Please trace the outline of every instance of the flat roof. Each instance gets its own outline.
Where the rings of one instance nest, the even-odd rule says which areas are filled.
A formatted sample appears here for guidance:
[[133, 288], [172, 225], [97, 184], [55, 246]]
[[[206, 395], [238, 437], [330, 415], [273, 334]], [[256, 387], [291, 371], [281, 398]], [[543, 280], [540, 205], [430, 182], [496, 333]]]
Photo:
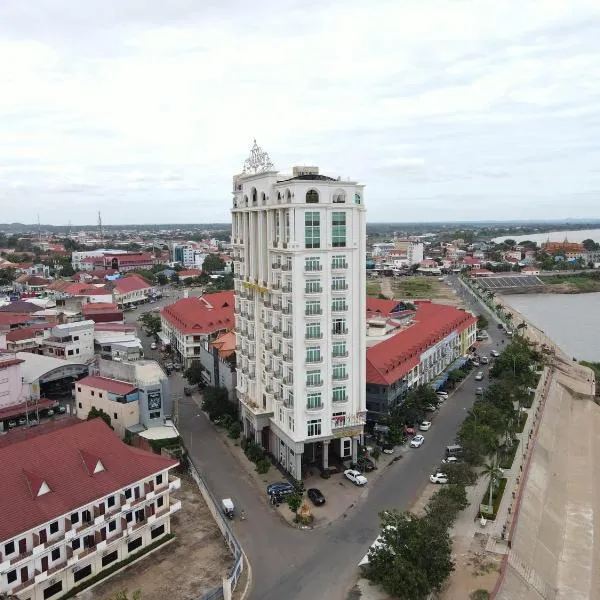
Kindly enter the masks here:
[[36, 381], [49, 372], [59, 368], [76, 365], [87, 366], [85, 363], [75, 363], [61, 359], [25, 352], [18, 352], [16, 357], [24, 361], [21, 365], [21, 376], [26, 383], [31, 383]]
[[177, 429], [174, 425], [165, 425], [163, 426], [153, 427], [142, 432], [138, 434], [144, 438], [150, 440], [157, 440], [175, 438], [180, 436], [180, 435]]

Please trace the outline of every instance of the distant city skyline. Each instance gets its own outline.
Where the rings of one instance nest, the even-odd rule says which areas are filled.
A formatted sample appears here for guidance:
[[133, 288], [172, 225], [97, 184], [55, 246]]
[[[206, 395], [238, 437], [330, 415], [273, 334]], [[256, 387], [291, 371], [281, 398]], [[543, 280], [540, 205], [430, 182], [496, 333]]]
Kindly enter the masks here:
[[387, 222], [600, 218], [600, 78], [598, 72], [600, 5], [596, 0], [532, 2], [477, 0], [426, 0], [422, 2], [281, 0], [205, 2], [148, 0], [138, 7], [119, 0], [6, 2], [0, 8], [0, 51], [11, 58], [0, 65], [0, 222], [37, 223], [78, 226], [95, 223], [99, 209], [105, 225], [230, 222], [231, 173], [240, 171], [254, 139], [268, 152], [276, 168], [286, 174], [298, 164], [318, 165], [322, 173], [345, 178], [351, 175], [366, 184], [367, 222]]

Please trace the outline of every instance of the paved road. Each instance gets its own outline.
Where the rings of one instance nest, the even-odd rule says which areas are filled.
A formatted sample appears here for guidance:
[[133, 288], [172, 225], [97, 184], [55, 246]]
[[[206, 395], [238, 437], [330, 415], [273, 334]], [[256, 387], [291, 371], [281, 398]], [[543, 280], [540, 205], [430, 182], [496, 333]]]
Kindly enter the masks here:
[[[344, 600], [357, 574], [357, 564], [378, 534], [378, 512], [388, 508], [408, 509], [427, 483], [428, 476], [439, 464], [446, 446], [454, 441], [456, 431], [475, 399], [474, 389], [481, 385], [470, 376], [436, 414], [434, 426], [425, 434], [426, 442], [420, 449], [405, 450], [403, 458], [392, 465], [383, 477], [370, 487], [366, 496], [348, 515], [323, 529], [312, 531], [299, 531], [284, 524], [267, 502], [265, 492], [256, 489], [253, 481], [229, 451], [192, 398], [183, 396], [179, 408], [180, 419], [179, 427], [189, 452], [209, 485], [217, 497], [230, 497], [248, 513], [248, 520], [234, 524], [253, 569], [252, 600], [279, 600], [286, 598], [297, 600], [314, 600], [318, 598]], [[490, 339], [482, 344], [482, 353], [499, 345], [499, 333], [490, 327]], [[170, 378], [174, 392], [183, 388], [182, 374], [175, 373]], [[461, 284], [453, 282], [458, 291]]]

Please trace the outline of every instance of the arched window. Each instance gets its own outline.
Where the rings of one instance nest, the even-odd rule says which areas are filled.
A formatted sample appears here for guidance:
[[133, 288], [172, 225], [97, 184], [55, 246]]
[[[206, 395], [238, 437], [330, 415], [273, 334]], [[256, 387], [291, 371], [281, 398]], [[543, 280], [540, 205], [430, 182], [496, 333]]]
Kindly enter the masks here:
[[342, 190], [336, 190], [333, 195], [333, 200], [332, 198], [333, 203], [345, 203], [346, 201], [346, 195], [344, 191]]
[[317, 191], [313, 189], [310, 189], [306, 194], [306, 203], [318, 203], [319, 201], [319, 195]]
[[257, 190], [254, 188], [252, 188], [252, 206], [257, 205]]
[[262, 193], [261, 194], [261, 202], [264, 206], [266, 203], [266, 196], [264, 192]]
[[361, 204], [361, 198], [360, 194], [356, 193], [355, 194], [355, 203], [357, 204]]
[[282, 200], [282, 196], [283, 197], [281, 192], [278, 192], [277, 197], [278, 204], [281, 204]]
[[291, 201], [292, 195], [290, 190], [288, 188], [286, 191], [286, 197], [287, 203], [291, 203]]

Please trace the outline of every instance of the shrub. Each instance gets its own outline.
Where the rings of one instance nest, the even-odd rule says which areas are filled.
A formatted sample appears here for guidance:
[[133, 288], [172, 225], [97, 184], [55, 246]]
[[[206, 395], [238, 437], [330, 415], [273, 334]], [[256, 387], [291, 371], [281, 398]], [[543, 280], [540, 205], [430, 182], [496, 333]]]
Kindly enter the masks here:
[[229, 432], [229, 437], [234, 440], [236, 440], [240, 437], [241, 431], [241, 427], [239, 423], [237, 422], [232, 422], [228, 428]]
[[[489, 520], [495, 520], [503, 495], [506, 486], [507, 480], [506, 478], [501, 478], [497, 483], [495, 490], [493, 494], [493, 513], [484, 513], [480, 511], [479, 515]], [[482, 499], [482, 504], [487, 504], [489, 500], [489, 485]]]
[[249, 460], [256, 463], [264, 458], [264, 452], [261, 446], [255, 442], [251, 441], [247, 445], [245, 449], [245, 453]]
[[259, 474], [263, 474], [268, 472], [270, 468], [271, 464], [269, 460], [268, 459], [263, 457], [257, 461], [256, 462], [256, 470]]
[[300, 507], [302, 503], [302, 494], [298, 493], [287, 494], [286, 500], [287, 504], [292, 512], [296, 513]]

